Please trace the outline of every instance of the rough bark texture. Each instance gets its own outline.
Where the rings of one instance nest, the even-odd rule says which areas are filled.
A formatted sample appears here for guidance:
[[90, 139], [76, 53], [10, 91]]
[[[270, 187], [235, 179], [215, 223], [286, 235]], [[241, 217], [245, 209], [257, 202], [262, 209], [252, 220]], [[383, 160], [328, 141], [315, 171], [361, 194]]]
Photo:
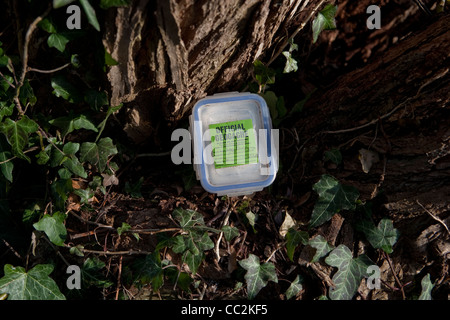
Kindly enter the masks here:
[[106, 47], [120, 64], [111, 68], [108, 75], [111, 86], [111, 104], [126, 103], [129, 111], [129, 119], [126, 130], [131, 138], [138, 142], [149, 137], [160, 118], [175, 120], [180, 119], [193, 105], [199, 99], [210, 93], [240, 89], [249, 76], [253, 62], [263, 54], [272, 55], [288, 40], [287, 36], [300, 26], [305, 25], [313, 14], [325, 1], [321, 0], [299, 0], [285, 1], [263, 0], [202, 1], [184, 0], [180, 1], [170, 0], [151, 1], [147, 0], [137, 0], [129, 7], [112, 10], [105, 23], [106, 31], [104, 42]]
[[[413, 34], [398, 42], [390, 49], [374, 58], [365, 66], [338, 78], [327, 90], [317, 91], [306, 104], [302, 118], [297, 121], [294, 126], [300, 139], [297, 155], [292, 162], [291, 171], [294, 180], [316, 182], [320, 174], [327, 173], [336, 177], [344, 184], [353, 185], [360, 191], [362, 200], [374, 200], [374, 216], [386, 216], [392, 219], [402, 235], [401, 243], [392, 259], [402, 267], [401, 279], [405, 282], [410, 281], [426, 265], [432, 265], [437, 274], [448, 274], [448, 259], [450, 252], [449, 235], [443, 224], [435, 220], [431, 215], [439, 218], [448, 226], [450, 222], [450, 35], [450, 15], [446, 14], [424, 25], [422, 31]], [[363, 172], [359, 153], [363, 148], [377, 153], [379, 161], [373, 164], [368, 173]], [[340, 165], [323, 161], [323, 152], [338, 147], [344, 159]], [[345, 240], [346, 233], [341, 229], [341, 238]], [[384, 279], [393, 283], [394, 279]]]
[[[417, 211], [417, 204], [403, 201], [404, 207], [401, 207], [399, 201], [420, 194], [419, 200], [432, 202], [442, 209], [449, 210], [448, 202], [444, 195], [449, 195], [450, 169], [449, 147], [450, 133], [449, 121], [450, 62], [450, 16], [446, 15], [430, 25], [424, 30], [404, 40], [363, 68], [340, 77], [330, 89], [315, 95], [309, 100], [305, 109], [307, 117], [298, 121], [297, 126], [306, 137], [318, 134], [323, 142], [332, 146], [350, 150], [356, 146], [374, 150], [380, 154], [380, 162], [376, 164], [370, 172], [373, 177], [382, 173], [384, 157], [386, 159], [385, 180], [383, 184], [388, 200], [386, 207], [391, 210], [401, 209]], [[349, 155], [358, 161], [345, 161], [342, 176], [359, 185], [363, 190], [366, 185], [367, 175], [363, 173], [356, 153]]]

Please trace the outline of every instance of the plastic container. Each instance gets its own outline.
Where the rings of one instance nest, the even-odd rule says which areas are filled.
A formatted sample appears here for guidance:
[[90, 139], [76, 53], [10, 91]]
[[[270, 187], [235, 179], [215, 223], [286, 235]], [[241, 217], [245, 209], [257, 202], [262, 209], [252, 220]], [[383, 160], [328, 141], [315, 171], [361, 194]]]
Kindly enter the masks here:
[[278, 131], [272, 129], [271, 117], [265, 100], [257, 94], [230, 92], [217, 94], [201, 99], [195, 105], [190, 120], [190, 128], [193, 144], [194, 168], [198, 179], [205, 190], [218, 195], [238, 196], [250, 194], [260, 191], [274, 182], [278, 168]]

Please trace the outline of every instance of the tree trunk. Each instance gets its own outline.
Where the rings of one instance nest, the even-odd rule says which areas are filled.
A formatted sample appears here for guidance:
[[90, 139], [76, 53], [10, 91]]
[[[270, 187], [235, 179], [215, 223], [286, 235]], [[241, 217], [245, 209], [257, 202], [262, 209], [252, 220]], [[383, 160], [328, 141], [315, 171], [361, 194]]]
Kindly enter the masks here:
[[[386, 209], [392, 212], [399, 211], [414, 213], [423, 211], [413, 199], [417, 199], [424, 203], [433, 203], [438, 210], [449, 210], [448, 197], [450, 193], [450, 125], [449, 121], [450, 63], [450, 14], [428, 25], [422, 32], [410, 36], [363, 68], [351, 72], [339, 78], [328, 90], [316, 92], [307, 103], [304, 110], [306, 115], [297, 122], [296, 127], [301, 137], [311, 137], [305, 147], [319, 144], [327, 149], [339, 147], [344, 157], [343, 166], [339, 168], [338, 175], [363, 190], [366, 198], [370, 198], [380, 176], [384, 172], [383, 188], [387, 198]], [[378, 153], [380, 161], [374, 165], [368, 174], [363, 173], [358, 155], [360, 148], [370, 149]]]
[[[403, 273], [400, 278], [406, 283], [427, 265], [432, 264], [436, 276], [448, 274], [448, 255], [450, 251], [448, 227], [450, 223], [450, 35], [450, 14], [445, 14], [424, 25], [422, 31], [410, 35], [363, 67], [340, 77], [327, 89], [317, 90], [307, 102], [301, 115], [292, 128], [299, 138], [296, 153], [285, 156], [284, 163], [293, 181], [300, 181], [292, 187], [297, 194], [302, 188], [310, 189], [312, 184], [318, 181], [320, 175], [326, 173], [337, 177], [342, 184], [355, 186], [360, 192], [360, 200], [374, 202], [373, 214], [376, 218], [389, 217], [400, 231], [402, 244], [393, 256], [393, 261], [401, 265]], [[339, 148], [343, 161], [338, 165], [324, 159], [324, 151]], [[364, 170], [361, 154], [366, 149], [375, 159], [371, 168]], [[341, 230], [341, 235], [344, 239], [348, 234]]]
[[253, 62], [265, 54], [269, 59], [287, 44], [288, 36], [307, 23], [318, 8], [325, 4], [325, 0], [297, 0], [287, 1], [265, 0], [200, 1], [186, 0], [180, 1], [170, 0], [136, 0], [131, 6], [110, 11], [105, 23], [106, 31], [104, 41], [105, 46], [119, 65], [111, 67], [108, 76], [111, 86], [111, 104], [125, 103], [128, 108], [128, 118], [125, 130], [132, 140], [139, 142], [150, 137], [161, 119], [178, 120], [191, 108], [196, 101], [209, 93], [239, 90], [249, 78]]

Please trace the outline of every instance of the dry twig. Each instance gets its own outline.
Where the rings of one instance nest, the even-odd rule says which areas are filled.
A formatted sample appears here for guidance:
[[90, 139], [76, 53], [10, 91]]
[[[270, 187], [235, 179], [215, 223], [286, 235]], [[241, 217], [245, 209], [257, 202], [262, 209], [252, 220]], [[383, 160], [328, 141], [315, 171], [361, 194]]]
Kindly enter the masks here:
[[419, 201], [420, 200], [416, 200], [416, 203], [420, 205], [425, 211], [428, 214], [435, 220], [442, 224], [446, 230], [449, 235], [450, 233], [449, 229], [448, 227], [443, 220], [436, 216], [422, 205]]

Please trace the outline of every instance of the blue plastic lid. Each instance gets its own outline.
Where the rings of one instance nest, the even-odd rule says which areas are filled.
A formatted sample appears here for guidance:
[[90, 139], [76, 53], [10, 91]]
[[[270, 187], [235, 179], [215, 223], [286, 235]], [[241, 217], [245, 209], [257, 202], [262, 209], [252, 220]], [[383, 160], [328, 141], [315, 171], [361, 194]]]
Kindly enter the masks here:
[[264, 99], [256, 94], [231, 92], [218, 94], [199, 100], [194, 107], [190, 120], [190, 129], [193, 140], [194, 160], [194, 168], [203, 188], [209, 192], [219, 195], [235, 196], [250, 194], [259, 191], [273, 183], [278, 169], [278, 130], [273, 130], [269, 110]]

